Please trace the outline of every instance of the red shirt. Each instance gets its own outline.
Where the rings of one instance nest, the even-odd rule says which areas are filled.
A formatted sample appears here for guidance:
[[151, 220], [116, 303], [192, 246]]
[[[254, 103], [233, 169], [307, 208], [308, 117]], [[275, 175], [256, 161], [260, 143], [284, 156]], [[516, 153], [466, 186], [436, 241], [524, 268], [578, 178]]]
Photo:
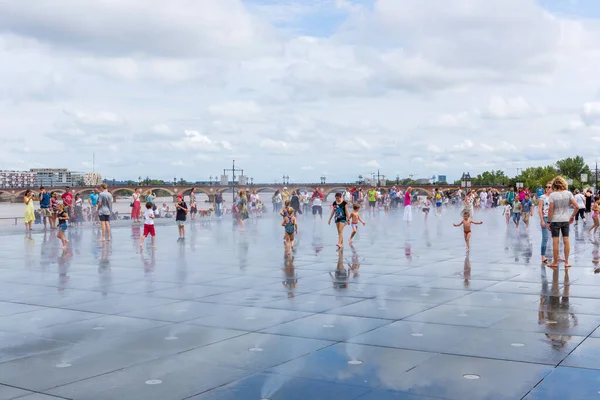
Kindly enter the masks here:
[[70, 206], [72, 205], [73, 197], [72, 193], [63, 193], [61, 197], [62, 197], [63, 203], [65, 205]]

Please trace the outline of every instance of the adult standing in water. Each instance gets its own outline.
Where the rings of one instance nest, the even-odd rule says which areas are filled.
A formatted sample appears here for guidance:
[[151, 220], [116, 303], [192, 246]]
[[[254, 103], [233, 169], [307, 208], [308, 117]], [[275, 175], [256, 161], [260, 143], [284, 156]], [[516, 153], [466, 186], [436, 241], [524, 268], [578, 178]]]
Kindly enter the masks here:
[[217, 218], [221, 219], [222, 214], [223, 198], [222, 194], [218, 188], [214, 197], [214, 207], [216, 214]]
[[101, 226], [101, 235], [100, 242], [109, 241], [111, 240], [111, 236], [110, 217], [112, 213], [112, 209], [113, 199], [112, 195], [108, 191], [108, 185], [104, 183], [100, 185], [102, 190], [98, 197], [98, 214]]
[[349, 214], [348, 207], [348, 203], [342, 199], [342, 193], [339, 192], [335, 194], [335, 200], [332, 205], [332, 211], [327, 224], [331, 224], [331, 220], [335, 215], [335, 223], [337, 228], [338, 234], [338, 241], [337, 245], [338, 249], [343, 248], [343, 230], [347, 223]]
[[[563, 238], [565, 261], [565, 269], [571, 266], [569, 263], [570, 247], [569, 236], [569, 224], [574, 222], [575, 215], [579, 213], [579, 206], [572, 193], [568, 191], [568, 184], [564, 178], [557, 176], [552, 182], [552, 192], [549, 196], [549, 201], [548, 220], [553, 242], [553, 262], [547, 266], [553, 268], [558, 268], [559, 254], [559, 238], [561, 234]], [[572, 205], [574, 209], [573, 213], [569, 216], [569, 206]]]
[[25, 204], [24, 221], [26, 227], [26, 231], [32, 231], [32, 224], [35, 219], [35, 214], [33, 202], [34, 198], [32, 191], [28, 189], [25, 194], [23, 199]]
[[50, 207], [50, 201], [51, 195], [46, 190], [44, 186], [40, 186], [40, 192], [38, 196], [40, 204], [40, 214], [43, 219], [44, 229], [47, 229], [47, 220], [49, 220], [51, 229], [53, 228], [52, 213]]
[[141, 210], [141, 198], [140, 189], [138, 188], [137, 187], [132, 195], [132, 199], [131, 208], [132, 206], [131, 215], [131, 219], [132, 219], [134, 223], [136, 223], [140, 222]]
[[546, 185], [545, 190], [539, 197], [538, 202], [538, 210], [540, 218], [540, 224], [542, 233], [541, 248], [541, 259], [542, 263], [547, 263], [548, 260], [546, 256], [547, 244], [549, 234], [548, 225], [549, 196], [552, 191], [552, 182], [548, 182]]
[[404, 208], [403, 221], [410, 223], [412, 220], [412, 214], [411, 197], [412, 187], [408, 187], [405, 192], [404, 199]]

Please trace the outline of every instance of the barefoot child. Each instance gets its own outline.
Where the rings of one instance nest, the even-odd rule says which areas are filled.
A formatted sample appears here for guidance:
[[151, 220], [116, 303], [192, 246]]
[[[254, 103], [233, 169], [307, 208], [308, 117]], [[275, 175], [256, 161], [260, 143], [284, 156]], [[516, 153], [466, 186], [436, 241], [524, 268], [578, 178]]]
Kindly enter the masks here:
[[470, 246], [471, 228], [471, 224], [481, 224], [484, 222], [479, 222], [473, 221], [470, 217], [470, 213], [466, 211], [463, 215], [463, 220], [458, 224], [452, 224], [456, 227], [463, 225], [464, 229], [464, 236], [466, 244], [466, 248], [468, 252]]
[[64, 235], [68, 227], [68, 223], [69, 217], [62, 204], [57, 204], [57, 219], [58, 225], [57, 238], [60, 239], [63, 245], [62, 249], [66, 251], [67, 245], [69, 242]]
[[350, 213], [349, 221], [347, 222], [352, 225], [351, 226], [353, 231], [350, 237], [349, 241], [350, 245], [353, 241], [353, 239], [357, 232], [358, 228], [358, 223], [360, 222], [365, 226], [366, 224], [361, 218], [359, 214], [360, 205], [358, 204], [354, 204], [353, 207], [353, 212]]
[[289, 207], [287, 211], [287, 216], [285, 216], [283, 220], [282, 225], [285, 229], [285, 241], [286, 251], [294, 250], [295, 239], [295, 235], [298, 230], [297, 221], [294, 215], [294, 208]]
[[422, 210], [424, 214], [424, 220], [427, 220], [429, 212], [430, 212], [431, 204], [430, 196], [429, 196], [424, 200]]
[[512, 213], [512, 208], [509, 202], [505, 200], [504, 201], [503, 214], [501, 215], [504, 215], [506, 220], [506, 225], [508, 226], [510, 221], [510, 217]]
[[144, 230], [143, 235], [140, 242], [140, 247], [142, 249], [145, 238], [149, 235], [151, 235], [152, 247], [156, 249], [155, 242], [155, 228], [154, 221], [155, 217], [153, 209], [153, 204], [150, 202], [146, 202], [146, 210], [144, 213], [145, 222], [144, 223]]

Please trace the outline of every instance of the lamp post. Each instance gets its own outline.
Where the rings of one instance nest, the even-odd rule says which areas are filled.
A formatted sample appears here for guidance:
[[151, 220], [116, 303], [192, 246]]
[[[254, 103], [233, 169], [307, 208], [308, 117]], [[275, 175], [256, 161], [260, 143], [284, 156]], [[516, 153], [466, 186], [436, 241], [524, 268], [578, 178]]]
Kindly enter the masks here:
[[241, 171], [241, 176], [243, 176], [243, 169], [236, 169], [235, 164], [235, 160], [233, 160], [231, 169], [226, 169], [222, 170], [225, 172], [223, 174], [224, 176], [226, 171], [231, 171], [232, 173], [232, 201], [235, 202], [235, 181], [236, 177], [235, 172], [237, 171]]
[[253, 181], [253, 177], [250, 177], [251, 186], [255, 185], [254, 184]]
[[469, 172], [465, 173], [463, 172], [462, 176], [461, 177], [461, 186], [465, 189], [465, 193], [468, 193], [471, 186], [471, 177]]
[[209, 185], [212, 185], [212, 175], [210, 175], [209, 178]]
[[399, 175], [397, 175], [396, 180], [396, 185], [399, 185], [400, 178]]
[[321, 176], [321, 184], [325, 184], [326, 182], [326, 178], [325, 176]]
[[176, 177], [174, 177], [173, 180], [173, 186], [175, 186], [177, 181]]
[[289, 184], [289, 176], [285, 175], [283, 175], [282, 180], [283, 184], [285, 185]]

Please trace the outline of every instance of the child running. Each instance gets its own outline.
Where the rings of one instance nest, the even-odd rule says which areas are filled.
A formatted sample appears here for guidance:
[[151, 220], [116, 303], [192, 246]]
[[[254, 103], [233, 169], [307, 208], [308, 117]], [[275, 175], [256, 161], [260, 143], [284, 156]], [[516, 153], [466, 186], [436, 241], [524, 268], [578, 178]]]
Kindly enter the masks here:
[[430, 196], [428, 196], [424, 201], [422, 210], [424, 214], [424, 220], [427, 220], [429, 212], [430, 212], [431, 204]]
[[464, 228], [464, 237], [466, 244], [466, 250], [469, 251], [470, 247], [471, 228], [471, 224], [475, 224], [479, 225], [483, 223], [484, 222], [479, 222], [473, 221], [470, 217], [470, 213], [465, 211], [463, 215], [463, 219], [460, 223], [456, 224], [452, 224], [456, 227], [458, 227], [462, 225]]
[[283, 220], [282, 225], [285, 229], [285, 240], [286, 252], [294, 251], [295, 238], [295, 234], [297, 234], [298, 230], [297, 221], [294, 215], [294, 208], [289, 207], [287, 211], [287, 216], [285, 216]]
[[61, 204], [57, 204], [57, 220], [58, 224], [57, 238], [61, 241], [63, 246], [62, 249], [65, 250], [67, 249], [67, 245], [69, 241], [64, 235], [68, 228], [68, 222], [69, 218], [68, 213], [64, 210], [64, 206]]
[[351, 244], [353, 243], [353, 239], [357, 232], [358, 228], [358, 223], [360, 222], [365, 226], [366, 224], [362, 219], [359, 214], [360, 206], [359, 204], [354, 204], [353, 206], [353, 210], [350, 214], [349, 220], [348, 223], [351, 224], [353, 232], [352, 233], [350, 237], [349, 242]]
[[155, 243], [155, 228], [154, 221], [155, 217], [153, 209], [153, 204], [150, 202], [146, 202], [146, 210], [144, 213], [144, 218], [145, 218], [143, 235], [140, 242], [140, 247], [142, 249], [145, 238], [151, 234], [152, 248], [156, 248]]

